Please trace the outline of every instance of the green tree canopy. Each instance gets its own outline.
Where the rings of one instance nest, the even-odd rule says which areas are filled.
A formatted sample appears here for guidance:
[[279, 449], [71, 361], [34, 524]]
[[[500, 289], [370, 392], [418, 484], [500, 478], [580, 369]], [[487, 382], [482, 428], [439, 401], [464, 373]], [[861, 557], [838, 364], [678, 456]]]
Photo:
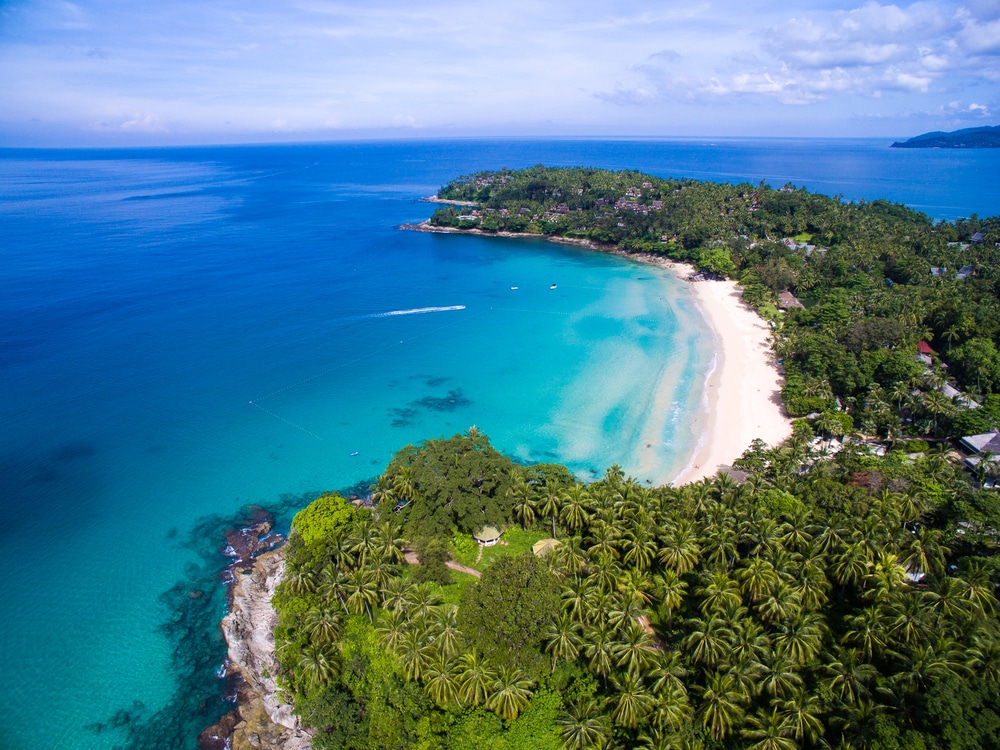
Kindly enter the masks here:
[[502, 529], [511, 523], [513, 501], [507, 491], [514, 466], [511, 460], [492, 447], [487, 437], [477, 434], [473, 436], [456, 435], [450, 438], [428, 440], [418, 446], [408, 445], [398, 452], [386, 471], [391, 480], [406, 473], [413, 490], [414, 500], [401, 510], [409, 537], [448, 537], [456, 526], [462, 532], [471, 533], [485, 525], [492, 525]]
[[459, 625], [471, 645], [499, 666], [516, 667], [528, 673], [536, 673], [545, 668], [547, 661], [542, 653], [542, 638], [547, 625], [557, 618], [561, 610], [559, 583], [546, 564], [529, 551], [517, 556], [502, 558], [486, 571], [477, 585], [465, 591], [459, 610]]

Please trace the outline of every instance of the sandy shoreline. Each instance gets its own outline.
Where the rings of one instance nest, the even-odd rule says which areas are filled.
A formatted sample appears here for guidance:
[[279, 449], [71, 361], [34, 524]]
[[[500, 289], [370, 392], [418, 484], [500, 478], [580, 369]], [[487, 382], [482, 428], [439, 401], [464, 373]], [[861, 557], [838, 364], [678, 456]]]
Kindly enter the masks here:
[[[737, 282], [708, 280], [689, 283], [697, 304], [713, 332], [715, 340], [715, 361], [707, 376], [702, 404], [691, 430], [697, 437], [686, 466], [677, 476], [662, 478], [654, 465], [642, 465], [642, 474], [679, 485], [713, 476], [721, 467], [731, 465], [757, 437], [770, 445], [778, 444], [791, 435], [791, 421], [786, 415], [780, 397], [782, 381], [769, 344], [770, 327], [755, 311], [744, 303]], [[651, 255], [631, 254], [614, 247], [579, 239], [537, 237], [564, 244], [571, 244], [620, 255], [662, 267], [685, 281], [695, 271], [690, 265]], [[425, 223], [404, 228], [428, 232], [462, 233], [529, 238], [535, 236], [513, 233], [488, 233], [479, 231], [432, 227]], [[653, 397], [653, 407], [662, 417], [671, 409], [672, 392], [663, 385]], [[654, 417], [650, 422], [656, 424], [663, 421]]]
[[[780, 396], [782, 380], [769, 343], [770, 328], [766, 321], [744, 302], [737, 282], [705, 280], [691, 283], [695, 300], [714, 332], [716, 360], [708, 375], [701, 408], [693, 426], [698, 439], [687, 465], [673, 480], [674, 485], [684, 484], [714, 475], [721, 467], [731, 465], [757, 437], [770, 445], [776, 445], [790, 436], [792, 431], [791, 421], [786, 415]], [[685, 279], [695, 270], [687, 264], [660, 261], [680, 278]], [[658, 404], [664, 410], [670, 404]]]

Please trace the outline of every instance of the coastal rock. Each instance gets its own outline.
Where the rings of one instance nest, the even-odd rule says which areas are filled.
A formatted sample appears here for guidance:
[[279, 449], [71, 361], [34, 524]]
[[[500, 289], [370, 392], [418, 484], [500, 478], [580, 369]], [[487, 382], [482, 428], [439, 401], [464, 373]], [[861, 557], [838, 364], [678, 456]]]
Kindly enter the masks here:
[[271, 604], [274, 591], [284, 572], [283, 550], [277, 549], [258, 556], [247, 570], [236, 569], [231, 594], [230, 613], [222, 620], [222, 629], [228, 643], [229, 673], [238, 675], [242, 682], [238, 695], [238, 721], [232, 730], [230, 747], [234, 750], [245, 750], [249, 748], [278, 748], [282, 750], [309, 750], [311, 734], [302, 728], [290, 705], [283, 700], [274, 676], [277, 670], [273, 632], [278, 617]]

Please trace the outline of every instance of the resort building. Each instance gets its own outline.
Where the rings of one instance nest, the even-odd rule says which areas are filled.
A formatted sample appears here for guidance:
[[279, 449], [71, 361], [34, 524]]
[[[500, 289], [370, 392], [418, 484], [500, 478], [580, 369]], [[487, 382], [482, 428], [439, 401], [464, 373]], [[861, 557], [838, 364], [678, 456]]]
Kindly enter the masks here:
[[492, 546], [498, 543], [502, 532], [492, 526], [485, 526], [472, 534], [477, 543], [484, 547]]

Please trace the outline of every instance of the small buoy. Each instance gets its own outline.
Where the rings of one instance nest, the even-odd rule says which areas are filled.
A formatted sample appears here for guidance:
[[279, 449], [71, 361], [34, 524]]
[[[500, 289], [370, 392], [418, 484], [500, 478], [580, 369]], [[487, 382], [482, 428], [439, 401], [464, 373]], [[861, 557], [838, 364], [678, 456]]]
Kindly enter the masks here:
[[353, 456], [357, 456], [359, 453], [359, 451], [355, 451], [350, 454], [353, 458]]

